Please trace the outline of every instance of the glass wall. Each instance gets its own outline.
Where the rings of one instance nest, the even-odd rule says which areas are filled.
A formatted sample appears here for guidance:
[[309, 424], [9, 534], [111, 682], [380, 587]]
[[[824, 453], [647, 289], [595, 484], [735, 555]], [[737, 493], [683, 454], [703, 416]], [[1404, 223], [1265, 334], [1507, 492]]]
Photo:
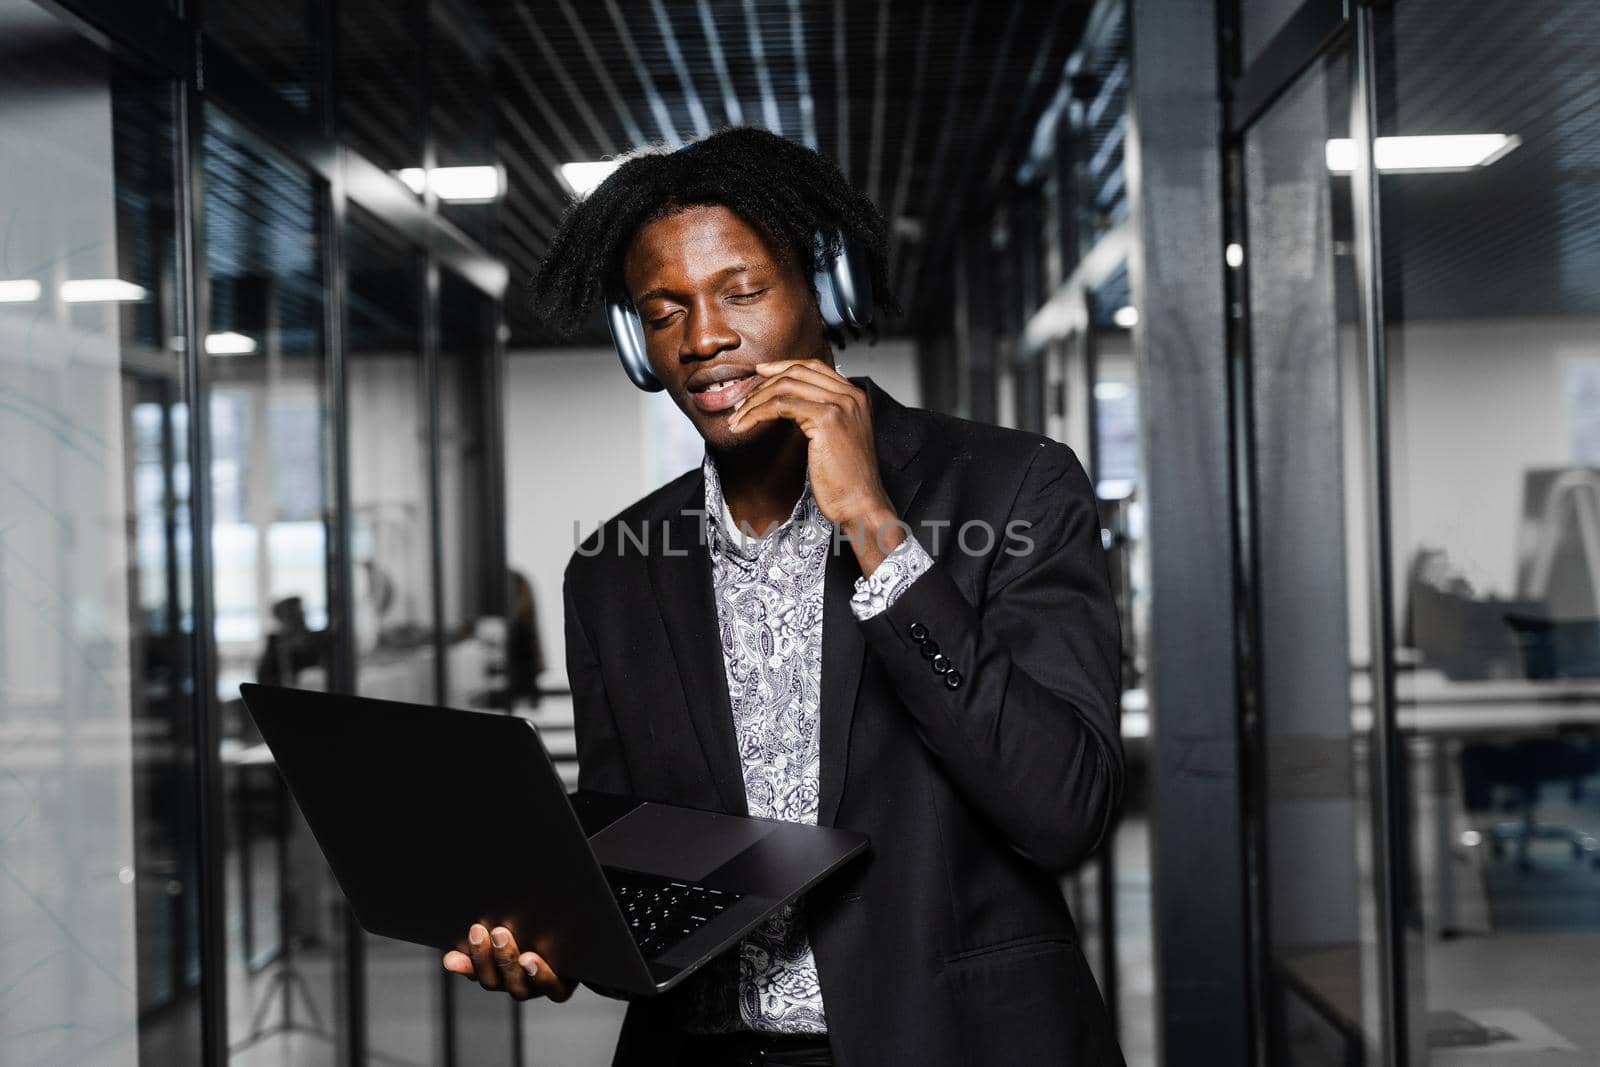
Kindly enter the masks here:
[[182, 369], [184, 310], [174, 197], [177, 155], [174, 84], [117, 62], [30, 2], [0, 2], [0, 411], [0, 719], [0, 991], [0, 1059], [21, 1063], [154, 1062], [199, 1045], [199, 868], [194, 809], [196, 757], [192, 692], [187, 381]]
[[[436, 153], [419, 101], [385, 100], [378, 52], [423, 56], [426, 4], [395, 14], [322, 100], [341, 22], [305, 6], [205, 5], [205, 86], [185, 44], [197, 28], [158, 2], [131, 19], [120, 4], [0, 1], [0, 434], [0, 970], [0, 1063], [445, 1063], [453, 1009], [436, 951], [351, 934], [346, 905], [238, 695], [245, 680], [435, 702], [446, 673], [442, 615], [462, 702], [501, 703], [505, 593], [499, 453], [496, 265], [479, 246], [385, 174]], [[512, 1063], [517, 1028], [506, 999], [483, 994], [463, 1010], [456, 1062]], [[360, 131], [332, 141], [323, 107]], [[442, 298], [425, 283], [448, 262]]]
[[229, 1041], [236, 1058], [264, 1043], [302, 1063], [334, 1063], [345, 1019], [338, 1010], [343, 901], [238, 694], [241, 681], [312, 689], [331, 687], [336, 635], [329, 577], [332, 509], [329, 450], [331, 391], [327, 346], [323, 191], [311, 177], [253, 140], [237, 123], [211, 109], [204, 140], [210, 323], [207, 338], [214, 629], [221, 761], [224, 769], [229, 946]]
[[[1600, 312], [1592, 73], [1600, 59], [1600, 11], [1555, 1], [1470, 10], [1426, 0], [1356, 8], [1328, 49], [1287, 85], [1254, 88], [1282, 94], [1238, 138], [1238, 243], [1228, 262], [1246, 277], [1247, 316], [1238, 336], [1249, 387], [1257, 722], [1253, 728], [1268, 1062], [1290, 1064], [1467, 1062], [1463, 1057], [1537, 1051], [1565, 1062], [1590, 1062], [1600, 1050], [1592, 1004], [1600, 986], [1594, 939], [1600, 931], [1600, 746], [1595, 742], [1600, 669], [1600, 451], [1591, 443], [1600, 415], [1596, 314]], [[1242, 3], [1245, 39], [1273, 5]]]
[[1375, 18], [1377, 153], [1389, 408], [1396, 722], [1412, 762], [1399, 813], [1419, 861], [1405, 873], [1427, 933], [1410, 966], [1409, 1014], [1425, 1022], [1429, 1043], [1560, 1050], [1576, 1062], [1600, 1059], [1600, 841], [1600, 426], [1600, 173], [1595, 71], [1600, 69], [1600, 7], [1546, 0], [1467, 11], [1437, 0], [1405, 0]]
[[[367, 213], [352, 208], [346, 226], [347, 308], [346, 378], [350, 451], [351, 595], [357, 693], [407, 702], [433, 702], [438, 690], [432, 528], [430, 406], [420, 304], [394, 296], [422, 292], [424, 254], [392, 237]], [[443, 978], [437, 952], [383, 938], [365, 936], [367, 1043], [373, 1057], [395, 1064], [431, 1064], [444, 1062]]]

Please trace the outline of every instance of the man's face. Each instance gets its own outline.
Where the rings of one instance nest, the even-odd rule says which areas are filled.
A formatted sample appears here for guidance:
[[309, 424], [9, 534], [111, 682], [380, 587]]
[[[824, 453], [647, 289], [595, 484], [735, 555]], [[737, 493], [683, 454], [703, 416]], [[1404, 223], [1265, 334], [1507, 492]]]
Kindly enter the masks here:
[[624, 280], [640, 316], [651, 368], [709, 445], [726, 450], [778, 429], [780, 423], [766, 422], [732, 433], [726, 425], [734, 404], [760, 383], [753, 367], [766, 361], [797, 358], [833, 359], [809, 283], [800, 266], [780, 256], [758, 231], [725, 206], [709, 205], [684, 208], [642, 227], [630, 245], [624, 260]]

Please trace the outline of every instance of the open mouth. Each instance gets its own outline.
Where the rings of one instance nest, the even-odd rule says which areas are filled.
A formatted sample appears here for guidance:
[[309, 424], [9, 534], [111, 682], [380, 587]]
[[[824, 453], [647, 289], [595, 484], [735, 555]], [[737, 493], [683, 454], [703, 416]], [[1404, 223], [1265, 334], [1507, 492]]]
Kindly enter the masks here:
[[723, 380], [697, 390], [692, 390], [690, 394], [696, 406], [703, 412], [711, 413], [729, 409], [757, 385], [759, 376], [751, 373], [741, 377]]

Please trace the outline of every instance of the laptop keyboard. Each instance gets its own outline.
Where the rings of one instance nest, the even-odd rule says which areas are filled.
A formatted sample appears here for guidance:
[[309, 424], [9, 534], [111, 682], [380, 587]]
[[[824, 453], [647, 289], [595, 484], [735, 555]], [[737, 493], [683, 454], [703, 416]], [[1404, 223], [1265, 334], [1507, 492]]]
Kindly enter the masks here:
[[643, 954], [648, 957], [654, 957], [671, 948], [739, 900], [739, 894], [633, 871], [605, 868], [607, 878]]

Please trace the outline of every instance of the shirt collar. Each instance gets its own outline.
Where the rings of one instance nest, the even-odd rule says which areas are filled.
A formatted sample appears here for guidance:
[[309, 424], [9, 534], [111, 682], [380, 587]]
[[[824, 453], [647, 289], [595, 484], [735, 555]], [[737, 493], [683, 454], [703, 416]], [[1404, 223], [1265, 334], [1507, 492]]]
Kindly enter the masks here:
[[724, 552], [747, 558], [754, 558], [768, 545], [774, 543], [802, 521], [819, 524], [826, 521], [817, 506], [810, 487], [809, 468], [805, 470], [802, 491], [786, 521], [765, 538], [745, 534], [737, 525], [725, 500], [716, 466], [708, 448], [702, 464], [705, 486], [705, 509], [709, 535], [709, 546], [713, 552]]

